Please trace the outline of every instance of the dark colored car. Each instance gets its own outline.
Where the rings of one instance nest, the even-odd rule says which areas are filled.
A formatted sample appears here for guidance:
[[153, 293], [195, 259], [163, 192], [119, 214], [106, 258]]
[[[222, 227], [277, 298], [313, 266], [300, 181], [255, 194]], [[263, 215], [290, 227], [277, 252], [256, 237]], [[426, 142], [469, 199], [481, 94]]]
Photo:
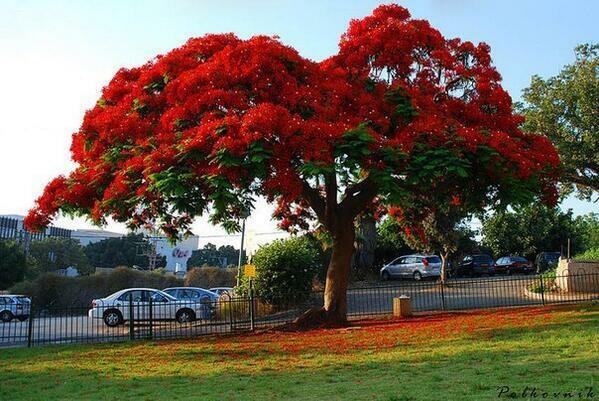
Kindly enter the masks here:
[[453, 275], [458, 277], [461, 276], [466, 276], [486, 274], [494, 274], [494, 261], [492, 257], [486, 254], [473, 254], [471, 255], [466, 255], [459, 264], [456, 265], [452, 270]]
[[517, 256], [506, 256], [498, 259], [495, 263], [495, 273], [501, 274], [502, 273], [509, 275], [515, 273], [524, 273], [528, 274], [534, 272], [534, 268], [532, 262], [528, 261], [526, 258]]
[[537, 255], [535, 260], [536, 272], [541, 273], [547, 270], [557, 267], [561, 253], [559, 252], [542, 252]]

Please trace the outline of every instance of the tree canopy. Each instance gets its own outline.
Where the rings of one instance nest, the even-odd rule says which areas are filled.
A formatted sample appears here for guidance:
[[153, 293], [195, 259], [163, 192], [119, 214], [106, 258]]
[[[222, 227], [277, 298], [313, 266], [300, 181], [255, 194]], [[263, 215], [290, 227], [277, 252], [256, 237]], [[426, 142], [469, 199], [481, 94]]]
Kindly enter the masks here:
[[482, 228], [483, 240], [483, 245], [490, 248], [495, 256], [517, 255], [524, 256], [532, 260], [540, 251], [555, 252], [566, 251], [567, 241], [571, 239], [571, 255], [593, 248], [599, 248], [599, 217], [595, 214], [573, 217], [571, 210], [563, 212], [558, 208], [552, 208], [541, 205], [533, 205], [510, 211], [498, 212], [484, 219]]
[[133, 69], [121, 69], [103, 90], [97, 105], [86, 113], [80, 130], [74, 134], [70, 153], [78, 166], [71, 174], [53, 179], [26, 218], [28, 228], [45, 227], [58, 211], [87, 215], [100, 224], [109, 215], [133, 228], [155, 224], [170, 236], [186, 233], [194, 217], [209, 212], [213, 222], [235, 231], [258, 195], [278, 204], [275, 214], [284, 229], [307, 228], [310, 220], [318, 220], [332, 236], [332, 255], [326, 282], [324, 311], [345, 320], [347, 278], [353, 250], [355, 217], [377, 203], [386, 206], [401, 205], [407, 194], [425, 197], [436, 192], [440, 200], [449, 201], [455, 192], [470, 191], [473, 185], [485, 193], [485, 205], [494, 205], [516, 193], [523, 199], [555, 200], [554, 171], [560, 160], [552, 145], [544, 136], [520, 131], [521, 117], [513, 113], [511, 98], [501, 85], [501, 76], [492, 65], [489, 45], [446, 38], [426, 21], [411, 19], [408, 10], [396, 5], [382, 5], [364, 19], [352, 20], [340, 40], [338, 53], [318, 63], [305, 58], [274, 37], [258, 36], [245, 40], [228, 33], [190, 39], [186, 44]]
[[557, 76], [546, 79], [534, 75], [530, 86], [524, 90], [523, 97], [525, 101], [523, 109], [526, 116], [525, 129], [533, 131], [546, 133], [559, 151], [564, 170], [563, 180], [567, 190], [575, 186], [583, 198], [590, 199], [594, 191], [599, 192], [599, 44], [585, 44], [575, 48], [575, 63], [565, 66]]

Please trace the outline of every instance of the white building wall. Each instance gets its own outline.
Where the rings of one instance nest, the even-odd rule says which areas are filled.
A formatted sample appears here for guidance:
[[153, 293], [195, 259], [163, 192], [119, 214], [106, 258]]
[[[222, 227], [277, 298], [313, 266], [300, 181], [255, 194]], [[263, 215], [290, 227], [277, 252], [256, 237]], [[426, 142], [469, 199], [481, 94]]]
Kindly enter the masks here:
[[199, 239], [197, 236], [191, 236], [173, 245], [171, 245], [166, 237], [154, 237], [151, 241], [155, 243], [157, 253], [166, 257], [166, 270], [170, 272], [176, 272], [177, 264], [182, 271], [186, 271], [187, 262], [191, 256], [193, 251], [198, 249]]

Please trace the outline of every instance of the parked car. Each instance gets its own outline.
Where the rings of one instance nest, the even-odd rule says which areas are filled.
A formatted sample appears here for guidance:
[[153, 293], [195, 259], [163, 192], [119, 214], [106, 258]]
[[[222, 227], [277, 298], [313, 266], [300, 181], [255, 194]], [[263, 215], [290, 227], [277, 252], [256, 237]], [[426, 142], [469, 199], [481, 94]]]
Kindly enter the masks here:
[[494, 261], [492, 257], [486, 254], [471, 254], [464, 257], [460, 263], [452, 269], [452, 275], [457, 277], [464, 276], [473, 276], [485, 274], [494, 274]]
[[532, 262], [528, 261], [526, 258], [517, 256], [506, 256], [498, 259], [495, 263], [495, 273], [504, 273], [509, 275], [515, 273], [524, 273], [528, 274], [534, 272], [534, 268]]
[[153, 320], [175, 320], [180, 323], [187, 323], [196, 320], [197, 317], [203, 315], [205, 307], [202, 303], [191, 301], [180, 301], [165, 292], [156, 289], [144, 288], [132, 288], [118, 291], [104, 298], [92, 300], [92, 307], [88, 313], [88, 317], [96, 319], [102, 319], [107, 326], [113, 327], [121, 324], [130, 319], [130, 309], [133, 309], [133, 320], [150, 320], [150, 299], [152, 303], [152, 314], [151, 316]]
[[439, 277], [442, 263], [440, 257], [433, 255], [424, 255], [417, 254], [413, 255], [407, 255], [399, 257], [381, 268], [380, 273], [382, 280], [388, 280], [392, 278], [412, 278], [418, 281], [424, 278], [433, 277]]
[[24, 321], [28, 319], [30, 313], [31, 303], [31, 299], [22, 295], [0, 295], [0, 321], [7, 323], [16, 318], [20, 321]]
[[231, 287], [213, 287], [215, 288], [211, 288], [208, 290], [215, 293], [220, 297], [232, 297], [234, 294], [234, 289]]
[[542, 252], [537, 255], [535, 260], [536, 272], [541, 273], [547, 270], [557, 267], [561, 253], [559, 252]]
[[202, 304], [201, 313], [196, 316], [201, 319], [210, 319], [214, 316], [216, 309], [216, 304], [219, 299], [219, 295], [214, 292], [198, 287], [173, 287], [162, 290], [166, 293], [180, 301], [189, 302], [198, 302]]

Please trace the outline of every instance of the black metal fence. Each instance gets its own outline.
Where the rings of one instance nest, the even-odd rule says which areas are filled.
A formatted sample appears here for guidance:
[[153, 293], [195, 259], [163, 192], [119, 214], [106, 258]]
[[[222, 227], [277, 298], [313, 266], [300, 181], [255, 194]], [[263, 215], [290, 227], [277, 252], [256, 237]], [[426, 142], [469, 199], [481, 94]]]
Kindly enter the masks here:
[[[0, 346], [33, 346], [52, 344], [109, 342], [139, 339], [160, 339], [193, 337], [202, 335], [231, 333], [275, 326], [293, 321], [309, 307], [322, 305], [323, 292], [315, 292], [305, 303], [294, 308], [276, 309], [251, 296], [243, 298], [222, 298], [217, 302], [137, 302], [130, 300], [117, 305], [99, 305], [91, 307], [45, 308], [35, 304], [34, 299], [28, 315], [13, 318], [0, 324]], [[583, 302], [599, 299], [599, 274], [570, 275], [555, 277], [537, 275], [451, 279], [445, 283], [433, 282], [394, 281], [348, 289], [348, 315], [351, 319], [393, 314], [393, 299], [402, 296], [410, 296], [413, 311], [445, 311]], [[568, 291], [556, 290], [567, 287]]]

